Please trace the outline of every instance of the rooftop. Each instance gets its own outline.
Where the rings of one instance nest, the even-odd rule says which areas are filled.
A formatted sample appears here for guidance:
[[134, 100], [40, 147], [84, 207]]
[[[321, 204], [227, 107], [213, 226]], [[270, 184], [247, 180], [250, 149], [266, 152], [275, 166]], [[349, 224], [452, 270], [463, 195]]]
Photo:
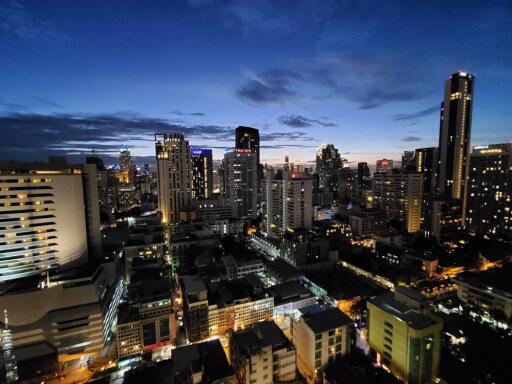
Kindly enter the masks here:
[[291, 343], [285, 336], [282, 331], [276, 323], [272, 321], [266, 320], [267, 321], [262, 321], [255, 324], [250, 328], [233, 333], [233, 341], [236, 345], [239, 351], [243, 354], [250, 354], [254, 351], [258, 351], [263, 347], [272, 346], [273, 351], [274, 350], [291, 347]]
[[353, 320], [351, 319], [340, 310], [337, 308], [330, 308], [318, 312], [304, 315], [303, 318], [310, 329], [315, 333], [320, 333], [337, 328], [347, 325], [353, 324]]
[[410, 327], [418, 330], [426, 328], [436, 324], [437, 320], [423, 313], [408, 306], [404, 303], [396, 299], [394, 292], [389, 292], [371, 299], [370, 298], [369, 302], [406, 323]]

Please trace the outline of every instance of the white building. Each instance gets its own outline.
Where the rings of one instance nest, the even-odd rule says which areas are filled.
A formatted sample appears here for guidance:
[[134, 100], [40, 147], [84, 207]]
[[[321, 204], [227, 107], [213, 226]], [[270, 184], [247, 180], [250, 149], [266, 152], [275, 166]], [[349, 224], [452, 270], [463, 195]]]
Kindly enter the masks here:
[[292, 331], [293, 343], [297, 351], [297, 367], [299, 371], [306, 380], [308, 384], [315, 383], [327, 363], [340, 356], [344, 356], [350, 352], [351, 346], [351, 329], [353, 324], [352, 320], [337, 308], [331, 308], [324, 310], [314, 311], [305, 314], [297, 320], [293, 320], [292, 325]]
[[296, 352], [294, 346], [285, 336], [279, 327], [272, 321], [262, 321], [249, 328], [230, 334], [230, 360], [235, 369], [235, 374], [239, 383], [263, 384], [268, 384], [280, 382], [293, 382], [296, 378]]

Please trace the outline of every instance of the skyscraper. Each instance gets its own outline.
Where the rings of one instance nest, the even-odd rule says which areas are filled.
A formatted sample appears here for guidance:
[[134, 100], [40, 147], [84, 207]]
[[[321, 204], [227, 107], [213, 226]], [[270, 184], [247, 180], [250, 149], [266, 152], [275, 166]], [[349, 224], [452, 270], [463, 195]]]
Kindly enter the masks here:
[[331, 201], [337, 198], [338, 176], [343, 164], [343, 162], [338, 151], [333, 144], [323, 144], [317, 149], [316, 162], [316, 171], [319, 176], [319, 189], [323, 191], [324, 195], [329, 193]]
[[122, 181], [128, 183], [133, 183], [135, 176], [135, 170], [133, 160], [130, 152], [127, 147], [123, 147], [120, 152], [119, 159], [120, 166], [122, 173]]
[[456, 200], [461, 200], [464, 206], [466, 187], [466, 181], [469, 169], [467, 165], [469, 160], [472, 110], [474, 79], [474, 75], [463, 72], [458, 72], [451, 75], [449, 79], [445, 81], [444, 101], [441, 108], [441, 114], [439, 144], [439, 167], [437, 188], [439, 193]]
[[193, 147], [190, 148], [192, 172], [192, 199], [204, 199], [211, 198], [213, 193], [213, 165], [212, 150], [207, 148]]
[[360, 162], [358, 163], [357, 176], [358, 182], [360, 186], [366, 185], [365, 184], [368, 179], [369, 181], [370, 175], [370, 170], [367, 163], [365, 162]]
[[415, 171], [423, 174], [423, 190], [424, 194], [432, 194], [436, 193], [437, 172], [438, 160], [438, 147], [429, 147], [427, 148], [420, 148], [415, 150], [414, 160], [415, 167]]
[[253, 149], [232, 149], [225, 151], [224, 155], [225, 189], [225, 195], [226, 201], [232, 208], [233, 216], [247, 220], [251, 220], [257, 217], [258, 176], [257, 152]]
[[466, 220], [466, 225], [471, 231], [482, 234], [512, 235], [512, 143], [488, 145], [475, 147], [470, 157]]
[[192, 184], [192, 176], [189, 144], [182, 133], [171, 133], [167, 134], [155, 134], [155, 143], [157, 166], [158, 194], [158, 208], [162, 215], [162, 222], [165, 224], [175, 224], [179, 222], [179, 216], [181, 208], [190, 204]]
[[236, 129], [236, 140], [235, 149], [248, 149], [255, 150], [258, 166], [260, 163], [260, 138], [258, 129], [244, 126], [238, 126]]

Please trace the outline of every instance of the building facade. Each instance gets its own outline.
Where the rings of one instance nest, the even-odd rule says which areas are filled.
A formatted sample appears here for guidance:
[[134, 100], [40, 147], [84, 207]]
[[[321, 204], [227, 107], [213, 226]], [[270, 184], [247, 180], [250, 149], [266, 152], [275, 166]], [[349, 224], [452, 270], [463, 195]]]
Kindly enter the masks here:
[[212, 197], [213, 193], [213, 163], [212, 150], [208, 148], [190, 147], [192, 174], [192, 199], [208, 199]]

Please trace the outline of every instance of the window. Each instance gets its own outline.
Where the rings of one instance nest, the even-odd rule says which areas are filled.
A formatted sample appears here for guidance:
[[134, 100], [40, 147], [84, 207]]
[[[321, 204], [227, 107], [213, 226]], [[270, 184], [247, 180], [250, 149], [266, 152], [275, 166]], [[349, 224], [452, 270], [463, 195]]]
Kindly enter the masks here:
[[315, 335], [315, 339], [316, 341], [321, 340], [322, 336], [321, 332], [320, 334], [317, 334]]
[[392, 339], [388, 337], [384, 337], [385, 342], [390, 343], [388, 344], [392, 344]]
[[336, 352], [336, 353], [341, 352], [341, 344], [337, 344], [335, 348]]
[[335, 334], [335, 330], [329, 330], [328, 334], [329, 336], [333, 336]]
[[390, 323], [386, 321], [385, 320], [384, 325], [387, 327], [393, 329], [393, 325]]
[[317, 342], [315, 345], [315, 350], [320, 350], [322, 346], [322, 343], [321, 342]]
[[315, 368], [317, 369], [321, 368], [321, 360], [316, 360], [315, 363]]
[[342, 339], [342, 336], [341, 335], [337, 335], [336, 338], [336, 343], [341, 343]]
[[315, 354], [315, 360], [320, 359], [321, 357], [321, 351], [316, 351]]

